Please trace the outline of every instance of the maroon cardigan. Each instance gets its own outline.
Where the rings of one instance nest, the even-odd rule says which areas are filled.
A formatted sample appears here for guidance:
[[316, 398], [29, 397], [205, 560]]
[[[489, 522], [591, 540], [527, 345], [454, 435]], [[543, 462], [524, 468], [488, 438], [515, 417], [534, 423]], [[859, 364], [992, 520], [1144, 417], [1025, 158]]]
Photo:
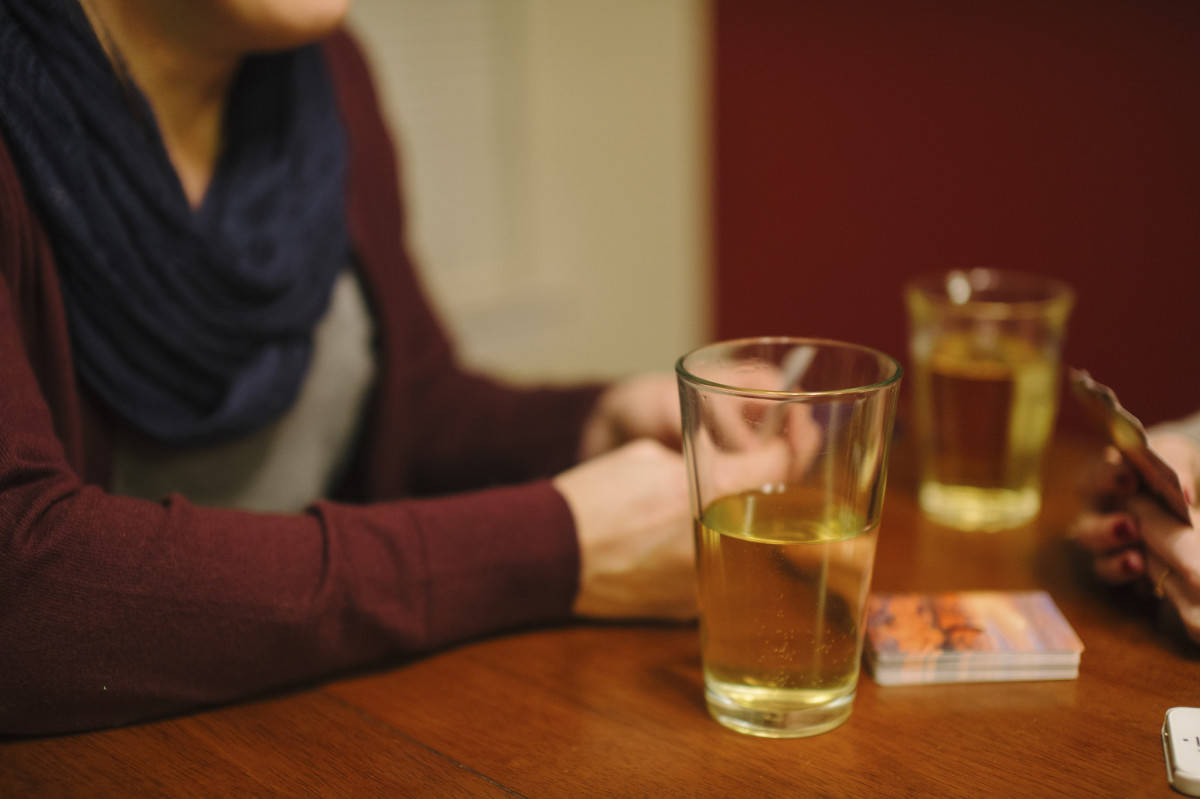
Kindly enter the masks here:
[[377, 326], [379, 374], [353, 469], [337, 501], [319, 501], [301, 515], [273, 515], [196, 507], [178, 495], [157, 503], [106, 493], [114, 421], [77, 382], [52, 250], [1, 139], [0, 143], [0, 734], [36, 734], [121, 724], [317, 680], [340, 670], [417, 653], [480, 634], [568, 618], [578, 581], [578, 552], [570, 510], [545, 477], [571, 463], [597, 388], [517, 390], [462, 372], [424, 297], [403, 246], [402, 210], [391, 142], [380, 115], [367, 69], [350, 37], [339, 32], [325, 46], [350, 140], [348, 215], [353, 247]]

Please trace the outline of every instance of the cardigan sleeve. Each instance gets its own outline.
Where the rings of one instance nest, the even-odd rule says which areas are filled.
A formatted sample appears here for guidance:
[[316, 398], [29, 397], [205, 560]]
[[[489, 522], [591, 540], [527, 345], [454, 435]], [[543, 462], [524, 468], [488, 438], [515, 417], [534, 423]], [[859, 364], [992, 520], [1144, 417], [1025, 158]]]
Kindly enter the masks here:
[[579, 556], [570, 512], [561, 496], [545, 481], [427, 500], [401, 500], [357, 506], [320, 501], [303, 514], [275, 515], [200, 508], [175, 495], [159, 503], [114, 495], [84, 478], [81, 412], [49, 246], [24, 202], [12, 164], [0, 140], [0, 458], [0, 734], [43, 734], [122, 724], [310, 682], [349, 668], [423, 652], [476, 635], [565, 619], [576, 591]]
[[421, 652], [484, 633], [566, 618], [576, 589], [578, 556], [569, 509], [549, 483], [541, 482], [442, 499], [398, 501], [357, 507], [321, 501], [303, 515], [264, 515], [196, 507], [177, 495], [157, 503], [111, 495], [78, 479], [67, 464], [15, 335], [6, 291], [0, 292], [0, 473], [0, 734], [38, 734], [114, 725], [232, 700], [305, 682], [390, 657]]

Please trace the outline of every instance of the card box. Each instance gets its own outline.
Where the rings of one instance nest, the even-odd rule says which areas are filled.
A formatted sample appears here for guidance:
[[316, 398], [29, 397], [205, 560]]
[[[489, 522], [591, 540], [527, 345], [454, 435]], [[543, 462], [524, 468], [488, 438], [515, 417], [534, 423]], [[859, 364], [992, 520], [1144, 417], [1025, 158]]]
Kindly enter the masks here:
[[1083, 644], [1050, 597], [1045, 591], [971, 591], [930, 594], [872, 594], [868, 604], [864, 646], [867, 667], [877, 683], [887, 685], [953, 682], [976, 682], [1073, 679], [1077, 676]]

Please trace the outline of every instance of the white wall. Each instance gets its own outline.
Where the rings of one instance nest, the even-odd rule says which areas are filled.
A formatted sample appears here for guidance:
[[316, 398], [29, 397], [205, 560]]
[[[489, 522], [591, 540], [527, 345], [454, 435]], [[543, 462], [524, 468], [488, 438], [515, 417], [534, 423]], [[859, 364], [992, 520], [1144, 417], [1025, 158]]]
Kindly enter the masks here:
[[707, 335], [708, 209], [707, 9], [703, 0], [356, 0], [350, 23], [368, 51], [401, 154], [410, 223], [409, 243], [438, 309], [454, 334], [464, 360], [510, 377], [564, 379], [670, 368], [675, 358]]

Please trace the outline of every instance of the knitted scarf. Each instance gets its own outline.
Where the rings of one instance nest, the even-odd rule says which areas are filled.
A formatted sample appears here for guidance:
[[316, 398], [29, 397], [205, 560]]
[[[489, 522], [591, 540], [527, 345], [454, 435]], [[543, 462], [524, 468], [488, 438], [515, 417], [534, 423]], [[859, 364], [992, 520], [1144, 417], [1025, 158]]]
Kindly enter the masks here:
[[130, 425], [161, 441], [178, 444], [206, 443], [247, 434], [279, 416], [294, 401], [310, 361], [313, 328], [325, 310], [335, 278], [349, 257], [344, 211], [346, 147], [330, 78], [317, 46], [244, 59], [228, 96], [218, 166], [200, 209], [191, 208], [171, 163], [150, 106], [126, 75], [109, 60], [76, 0], [0, 0], [0, 128], [54, 250], [77, 371], [82, 381]]

